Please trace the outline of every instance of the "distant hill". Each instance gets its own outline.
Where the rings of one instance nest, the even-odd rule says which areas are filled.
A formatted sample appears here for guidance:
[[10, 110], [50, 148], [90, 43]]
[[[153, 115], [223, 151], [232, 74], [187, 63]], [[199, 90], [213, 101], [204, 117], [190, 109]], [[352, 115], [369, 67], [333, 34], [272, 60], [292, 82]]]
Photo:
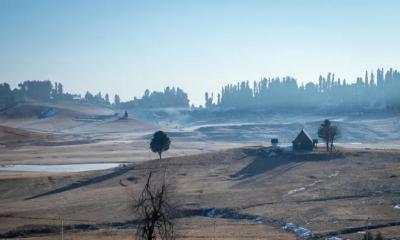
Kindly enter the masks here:
[[52, 139], [54, 137], [50, 134], [31, 131], [25, 130], [9, 127], [4, 126], [0, 126], [0, 144], [5, 145], [23, 144], [37, 142], [41, 142]]
[[11, 127], [44, 132], [74, 133], [89, 132], [128, 132], [152, 129], [152, 126], [139, 121], [131, 117], [121, 120], [118, 114], [109, 107], [83, 102], [67, 101], [45, 102], [32, 100], [28, 102], [19, 103], [0, 112], [0, 124]]

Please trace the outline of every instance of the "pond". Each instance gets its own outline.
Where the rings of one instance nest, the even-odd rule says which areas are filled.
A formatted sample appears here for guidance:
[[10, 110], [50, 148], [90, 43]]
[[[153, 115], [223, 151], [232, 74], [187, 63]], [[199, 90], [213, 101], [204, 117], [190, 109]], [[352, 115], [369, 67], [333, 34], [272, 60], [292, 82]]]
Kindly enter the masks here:
[[52, 172], [56, 173], [65, 172], [81, 172], [86, 171], [101, 170], [113, 168], [118, 167], [125, 165], [126, 164], [116, 163], [94, 163], [90, 164], [77, 164], [55, 165], [46, 165], [42, 164], [38, 165], [22, 165], [24, 164], [18, 165], [0, 165], [0, 171], [17, 171], [38, 172]]

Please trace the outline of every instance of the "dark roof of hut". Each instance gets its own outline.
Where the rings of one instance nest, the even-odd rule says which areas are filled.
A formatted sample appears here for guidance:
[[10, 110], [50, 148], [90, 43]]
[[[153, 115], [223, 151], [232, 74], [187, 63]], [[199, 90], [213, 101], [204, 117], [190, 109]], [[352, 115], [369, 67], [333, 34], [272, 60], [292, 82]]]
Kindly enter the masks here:
[[300, 133], [297, 136], [292, 142], [293, 143], [298, 142], [302, 142], [306, 141], [313, 142], [313, 141], [309, 134], [303, 129], [302, 129]]

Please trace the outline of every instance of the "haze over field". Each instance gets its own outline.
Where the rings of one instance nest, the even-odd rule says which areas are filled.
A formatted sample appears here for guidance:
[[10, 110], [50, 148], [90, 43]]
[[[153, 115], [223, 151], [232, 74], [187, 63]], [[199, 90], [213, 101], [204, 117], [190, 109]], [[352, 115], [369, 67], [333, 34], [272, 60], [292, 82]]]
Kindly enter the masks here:
[[342, 240], [400, 240], [400, 64], [399, 1], [338, 0], [334, 1], [301, 0], [267, 1], [132, 1], [84, 0], [59, 1], [0, 0], [0, 239], [101, 239], [191, 240], [202, 239]]

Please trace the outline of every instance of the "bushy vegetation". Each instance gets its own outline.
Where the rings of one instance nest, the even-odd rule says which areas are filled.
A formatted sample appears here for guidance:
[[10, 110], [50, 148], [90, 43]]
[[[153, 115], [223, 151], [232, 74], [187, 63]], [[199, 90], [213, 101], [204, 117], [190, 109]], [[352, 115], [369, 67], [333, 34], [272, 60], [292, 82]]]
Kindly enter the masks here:
[[80, 97], [79, 95], [67, 93], [64, 92], [63, 85], [60, 83], [55, 82], [54, 84], [48, 80], [43, 81], [35, 80], [30, 81], [25, 81], [17, 85], [19, 87], [12, 90], [9, 84], [6, 83], [0, 84], [0, 109], [6, 108], [11, 106], [19, 102], [24, 102], [30, 100], [37, 100], [46, 102], [56, 100], [68, 100], [79, 99]]
[[171, 141], [170, 140], [166, 133], [162, 131], [158, 131], [154, 133], [154, 134], [150, 144], [150, 148], [154, 153], [158, 153], [160, 159], [162, 158], [162, 154], [163, 152], [168, 150], [170, 146]]
[[333, 126], [330, 120], [326, 119], [321, 125], [318, 130], [318, 137], [322, 139], [325, 142], [327, 151], [332, 152], [334, 147], [334, 141], [338, 138], [339, 132], [338, 128], [335, 126]]
[[46, 102], [52, 101], [63, 100], [86, 102], [93, 104], [104, 105], [111, 105], [113, 100], [113, 106], [124, 108], [132, 108], [136, 107], [143, 108], [154, 108], [177, 107], [189, 107], [189, 101], [188, 96], [182, 89], [173, 87], [172, 88], [168, 87], [162, 92], [151, 92], [147, 89], [141, 99], [135, 98], [134, 100], [122, 103], [119, 94], [115, 94], [112, 100], [107, 92], [104, 96], [101, 92], [94, 94], [90, 93], [88, 90], [82, 98], [79, 94], [64, 93], [64, 86], [60, 83], [55, 82], [54, 85], [50, 80], [39, 81], [35, 80], [33, 81], [24, 81], [17, 86], [19, 87], [12, 90], [9, 84], [7, 83], [0, 84], [0, 110], [11, 106], [19, 102], [25, 102], [31, 100], [38, 100]]
[[120, 103], [120, 106], [126, 108], [159, 108], [178, 107], [182, 107], [184, 108], [189, 107], [189, 102], [188, 95], [182, 89], [173, 87], [166, 87], [163, 92], [154, 91], [152, 92], [146, 90], [142, 98], [134, 98], [134, 100], [122, 103]]
[[[382, 69], [378, 69], [375, 74], [366, 72], [364, 77], [358, 77], [354, 83], [348, 83], [345, 79], [335, 78], [335, 74], [329, 72], [326, 77], [320, 76], [317, 83], [310, 82], [299, 85], [294, 77], [274, 78], [265, 78], [252, 84], [248, 81], [224, 86], [216, 96], [212, 93], [205, 92], [205, 107], [210, 108], [216, 107], [229, 109], [234, 108], [244, 109], [255, 108], [273, 108], [277, 109], [286, 108], [292, 109], [315, 108], [350, 110], [369, 109], [383, 109], [388, 108], [400, 110], [400, 71], [390, 69], [386, 72]], [[59, 100], [75, 100], [84, 101], [95, 104], [110, 105], [113, 100], [113, 105], [121, 108], [189, 108], [189, 97], [181, 88], [167, 87], [162, 91], [154, 91], [146, 90], [141, 98], [134, 97], [133, 100], [123, 102], [117, 93], [111, 100], [108, 94], [99, 93], [94, 94], [88, 91], [83, 97], [77, 94], [65, 93], [62, 83], [53, 83], [48, 80], [42, 81], [33, 80], [20, 83], [13, 91], [7, 83], [0, 84], [0, 110], [17, 102], [33, 99], [44, 101]]]

